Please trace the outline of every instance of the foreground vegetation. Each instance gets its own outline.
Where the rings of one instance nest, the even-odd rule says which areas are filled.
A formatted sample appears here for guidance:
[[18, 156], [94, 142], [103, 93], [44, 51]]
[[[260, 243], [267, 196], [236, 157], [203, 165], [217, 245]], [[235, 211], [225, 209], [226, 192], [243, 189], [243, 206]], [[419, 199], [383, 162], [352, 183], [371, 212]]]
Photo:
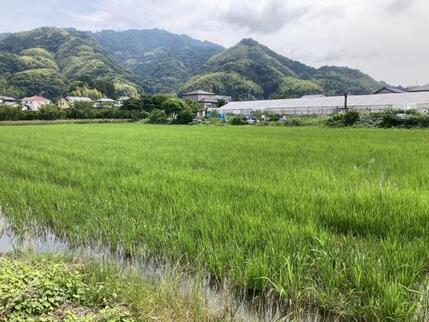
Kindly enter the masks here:
[[199, 307], [199, 303], [194, 299], [181, 298], [176, 292], [174, 281], [169, 285], [162, 284], [156, 287], [150, 284], [143, 282], [136, 272], [121, 272], [112, 265], [66, 258], [55, 255], [36, 255], [28, 253], [23, 255], [0, 255], [0, 320], [5, 321], [115, 321], [177, 321], [214, 320], [215, 316], [208, 313]]
[[127, 253], [150, 254], [171, 261], [178, 260], [206, 270], [219, 280], [229, 279], [233, 287], [250, 290], [252, 294], [274, 294], [292, 310], [318, 310], [323, 314], [334, 314], [346, 320], [427, 320], [428, 302], [429, 185], [429, 132], [419, 130], [342, 129], [265, 127], [189, 127], [130, 124], [98, 124], [91, 125], [0, 127], [0, 202], [6, 215], [18, 229], [35, 220], [41, 227], [46, 226], [78, 243], [100, 241], [112, 247], [121, 246]]
[[352, 126], [359, 127], [369, 127], [392, 128], [396, 127], [399, 128], [429, 128], [429, 114], [414, 110], [402, 111], [398, 110], [388, 109], [383, 112], [373, 113], [368, 112], [350, 111], [346, 113], [333, 115], [325, 119], [325, 124], [330, 127], [348, 127]]

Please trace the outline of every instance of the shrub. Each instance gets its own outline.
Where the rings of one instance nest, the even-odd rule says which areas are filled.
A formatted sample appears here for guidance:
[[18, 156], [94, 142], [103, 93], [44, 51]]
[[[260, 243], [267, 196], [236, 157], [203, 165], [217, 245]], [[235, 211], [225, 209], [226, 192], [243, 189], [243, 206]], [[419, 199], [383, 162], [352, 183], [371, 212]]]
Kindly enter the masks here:
[[187, 108], [187, 106], [183, 100], [175, 98], [170, 98], [162, 103], [160, 106], [160, 109], [165, 111], [165, 113], [173, 115], [177, 115], [178, 114], [182, 111]]
[[164, 110], [154, 109], [154, 110], [150, 112], [148, 117], [147, 119], [148, 123], [159, 124], [164, 124], [168, 123], [168, 118], [166, 113]]
[[84, 105], [80, 105], [76, 104], [74, 107], [65, 111], [66, 115], [66, 118], [71, 119], [93, 119], [96, 117], [96, 113], [95, 109], [90, 106]]
[[25, 119], [25, 117], [24, 112], [15, 107], [13, 107], [5, 105], [0, 105], [0, 121], [4, 121], [19, 120]]
[[235, 116], [230, 120], [230, 124], [233, 125], [243, 125], [248, 124], [247, 120], [245, 116]]
[[192, 122], [193, 120], [192, 110], [189, 108], [187, 108], [178, 113], [177, 118], [176, 120], [178, 124], [188, 124]]
[[343, 120], [344, 126], [351, 126], [356, 124], [359, 120], [360, 116], [359, 112], [355, 111], [348, 111], [350, 112], [346, 112], [343, 116]]
[[325, 124], [330, 127], [337, 127], [352, 126], [357, 124], [360, 119], [360, 113], [356, 111], [350, 111], [343, 114], [335, 114], [330, 117], [326, 119]]
[[285, 120], [284, 125], [287, 126], [299, 126], [303, 125], [303, 121], [301, 119], [297, 118], [291, 118], [293, 119], [289, 119]]
[[54, 104], [50, 104], [42, 107], [38, 112], [38, 119], [43, 120], [54, 120], [61, 119], [65, 118], [66, 114], [66, 112], [60, 109], [55, 105]]

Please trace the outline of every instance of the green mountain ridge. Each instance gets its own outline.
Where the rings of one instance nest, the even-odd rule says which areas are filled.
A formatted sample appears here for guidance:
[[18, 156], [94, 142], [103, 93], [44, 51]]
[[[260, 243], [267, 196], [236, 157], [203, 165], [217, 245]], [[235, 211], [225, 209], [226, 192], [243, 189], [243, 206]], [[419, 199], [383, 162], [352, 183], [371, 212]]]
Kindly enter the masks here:
[[98, 97], [103, 96], [117, 97], [123, 95], [134, 96], [141, 92], [154, 93], [182, 93], [197, 89], [201, 89], [231, 96], [236, 100], [253, 99], [299, 97], [313, 94], [342, 95], [346, 92], [353, 94], [369, 94], [383, 85], [358, 70], [345, 67], [325, 66], [317, 69], [283, 56], [252, 39], [244, 39], [234, 46], [228, 49], [210, 42], [197, 40], [185, 35], [174, 34], [160, 29], [143, 30], [84, 32], [71, 28], [64, 29], [52, 27], [44, 27], [30, 31], [11, 34], [0, 34], [0, 95], [9, 95], [19, 97], [43, 93], [49, 98], [57, 98], [69, 94]]
[[[195, 76], [181, 87], [180, 92], [185, 92], [199, 88], [210, 91], [217, 91], [225, 86], [219, 83], [219, 79], [227, 79], [234, 75], [244, 81], [250, 82], [260, 90], [247, 92], [247, 97], [256, 98], [276, 98], [297, 97], [314, 94], [337, 95], [342, 95], [346, 92], [353, 94], [368, 94], [374, 92], [382, 85], [369, 76], [357, 70], [345, 67], [325, 66], [317, 69], [279, 55], [265, 46], [252, 39], [244, 39], [236, 45], [210, 58], [203, 73]], [[234, 88], [226, 88], [225, 94], [232, 95], [236, 100], [241, 98]], [[207, 79], [214, 80], [208, 83]], [[214, 73], [218, 77], [213, 77]]]
[[222, 46], [206, 41], [202, 41], [196, 40], [188, 36], [175, 34], [159, 29], [153, 29], [149, 30], [138, 30], [118, 31], [106, 30], [94, 33], [91, 33], [104, 49], [110, 53], [121, 65], [142, 77], [144, 77], [147, 82], [151, 92], [176, 92], [180, 85], [188, 80], [193, 76], [203, 71], [203, 67], [212, 56], [224, 50]]
[[130, 94], [136, 94], [141, 90], [138, 77], [119, 66], [102, 48], [95, 40], [84, 32], [75, 31], [49, 27], [43, 27], [31, 31], [12, 34], [0, 41], [0, 90], [3, 95], [11, 95], [19, 97], [30, 95], [43, 94], [50, 98], [58, 98], [69, 92], [71, 88], [90, 86], [100, 89], [98, 96], [119, 94], [120, 91]]

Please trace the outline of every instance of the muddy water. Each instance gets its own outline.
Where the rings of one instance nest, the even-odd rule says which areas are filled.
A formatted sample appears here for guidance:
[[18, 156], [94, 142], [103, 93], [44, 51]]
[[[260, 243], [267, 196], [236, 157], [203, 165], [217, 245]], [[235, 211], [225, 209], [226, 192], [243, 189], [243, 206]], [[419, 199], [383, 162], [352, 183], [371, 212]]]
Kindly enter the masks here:
[[[100, 263], [115, 264], [124, 271], [135, 270], [139, 272], [145, 281], [155, 284], [171, 280], [176, 283], [180, 294], [184, 296], [193, 296], [197, 293], [201, 299], [204, 307], [216, 314], [222, 314], [232, 321], [292, 321], [287, 316], [287, 308], [260, 300], [256, 297], [249, 301], [249, 295], [233, 293], [227, 282], [222, 285], [212, 283], [210, 278], [206, 276], [197, 276], [182, 271], [178, 265], [171, 265], [157, 260], [135, 256], [128, 256], [119, 250], [113, 251], [101, 245], [72, 246], [63, 238], [58, 237], [51, 231], [47, 229], [37, 229], [37, 234], [33, 233], [34, 229], [27, 229], [23, 232], [17, 232], [11, 227], [0, 207], [0, 253], [5, 253], [21, 251], [31, 251], [35, 253], [48, 254], [56, 253], [79, 258], [89, 258]], [[320, 321], [324, 320], [317, 314], [304, 314], [300, 321]]]

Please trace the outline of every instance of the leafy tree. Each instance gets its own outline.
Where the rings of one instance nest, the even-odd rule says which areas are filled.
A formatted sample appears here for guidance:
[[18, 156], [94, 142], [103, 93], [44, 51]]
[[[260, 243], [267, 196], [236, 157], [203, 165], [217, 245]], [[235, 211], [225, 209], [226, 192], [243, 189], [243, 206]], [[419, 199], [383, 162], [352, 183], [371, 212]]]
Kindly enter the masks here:
[[252, 118], [253, 118], [260, 121], [263, 119], [264, 112], [261, 110], [255, 110], [251, 112], [251, 114]]
[[343, 119], [344, 125], [347, 126], [351, 126], [355, 124], [359, 121], [360, 115], [360, 113], [356, 111], [350, 111], [346, 113], [345, 112]]
[[177, 116], [176, 120], [178, 124], [188, 124], [192, 122], [193, 120], [193, 115], [192, 110], [188, 107], [186, 107], [177, 114]]
[[226, 105], [227, 103], [228, 102], [224, 99], [219, 99], [218, 102], [218, 107], [221, 107]]
[[66, 114], [63, 110], [59, 109], [55, 104], [50, 104], [43, 106], [38, 112], [38, 118], [42, 120], [54, 120], [61, 119], [65, 118]]
[[185, 102], [185, 103], [189, 109], [190, 108], [193, 114], [195, 115], [202, 109], [200, 103], [197, 102], [193, 100], [186, 99]]
[[98, 90], [94, 88], [89, 88], [86, 84], [82, 86], [77, 86], [77, 84], [74, 84], [73, 88], [70, 92], [70, 96], [87, 97], [92, 98], [90, 99], [96, 100], [102, 98], [104, 95]]
[[23, 116], [23, 112], [18, 109], [17, 108], [5, 105], [0, 105], [0, 121], [19, 120], [24, 118]]
[[278, 89], [271, 97], [276, 99], [287, 98], [297, 98], [305, 95], [320, 94], [324, 91], [319, 85], [314, 83], [310, 81], [298, 79], [290, 77], [285, 77], [282, 81]]
[[237, 100], [261, 98], [263, 97], [263, 89], [255, 83], [244, 78], [237, 73], [231, 73], [219, 72], [217, 73], [211, 73], [194, 77], [182, 86], [180, 90], [181, 93], [189, 92], [193, 90], [201, 89], [212, 92], [231, 96]]
[[150, 112], [148, 117], [147, 119], [148, 123], [159, 124], [164, 124], [168, 123], [168, 118], [166, 112], [163, 110], [155, 109]]
[[86, 102], [76, 102], [72, 108], [66, 110], [66, 117], [72, 119], [92, 119], [96, 117], [96, 112], [94, 108], [93, 107], [92, 103]]
[[159, 94], [160, 95], [143, 95], [138, 98], [135, 97], [125, 101], [121, 109], [132, 111], [140, 111], [149, 112], [155, 109], [161, 109], [161, 105], [166, 101], [172, 98], [172, 96]]
[[173, 119], [180, 112], [184, 110], [187, 106], [183, 100], [174, 98], [170, 98], [162, 103], [160, 107], [163, 110], [168, 114], [173, 116]]

